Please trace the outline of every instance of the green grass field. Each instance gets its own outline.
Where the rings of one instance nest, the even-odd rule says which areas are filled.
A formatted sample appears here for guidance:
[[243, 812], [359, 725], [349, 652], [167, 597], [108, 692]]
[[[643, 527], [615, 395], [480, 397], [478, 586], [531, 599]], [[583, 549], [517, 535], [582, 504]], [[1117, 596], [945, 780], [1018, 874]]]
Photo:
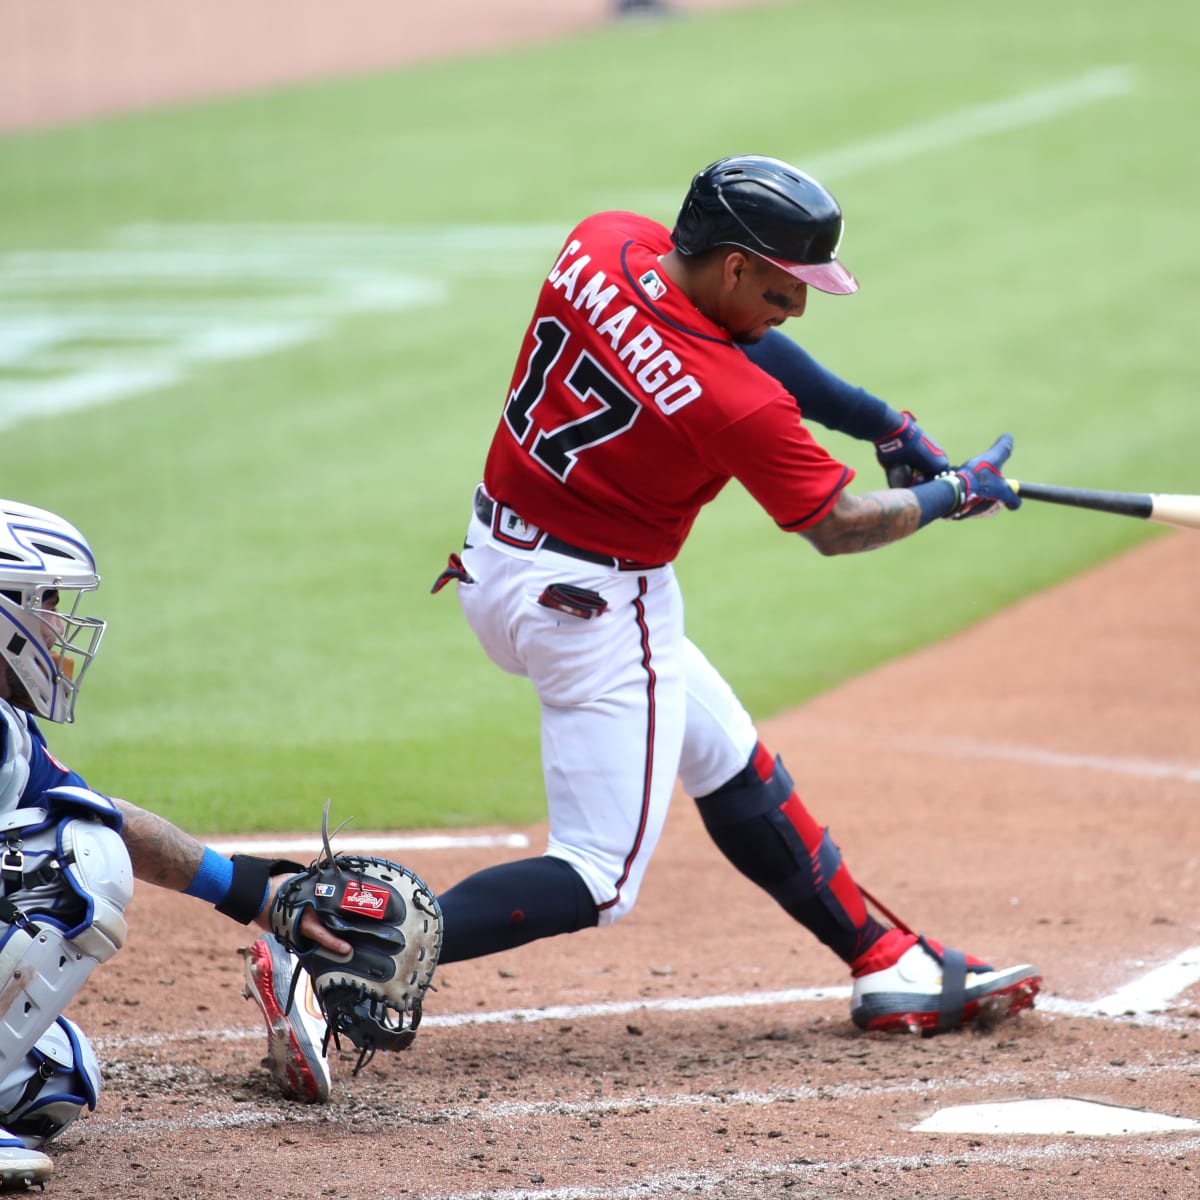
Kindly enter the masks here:
[[[669, 223], [693, 170], [728, 152], [763, 152], [807, 165], [837, 193], [848, 218], [842, 255], [863, 283], [851, 299], [816, 295], [791, 333], [831, 368], [914, 412], [960, 461], [1012, 430], [1014, 477], [1133, 490], [1199, 491], [1195, 463], [1200, 174], [1194, 149], [1200, 16], [1165, 0], [966, 5], [948, 0], [843, 0], [618, 26], [532, 50], [0, 138], [0, 423], [8, 456], [4, 493], [71, 516], [93, 540], [106, 581], [93, 606], [111, 625], [72, 728], [51, 731], [52, 745], [96, 786], [156, 808], [199, 833], [314, 827], [326, 796], [362, 829], [529, 821], [543, 814], [534, 706], [522, 683], [497, 673], [474, 644], [450, 592], [431, 598], [428, 586], [456, 546], [536, 289], [569, 225], [598, 207], [638, 207]], [[1154, 535], [1138, 522], [1029, 505], [1013, 517], [937, 527], [879, 553], [829, 561], [780, 534], [735, 484], [704, 515], [680, 562], [692, 633], [758, 716], [767, 717]], [[825, 444], [859, 468], [859, 491], [879, 484], [870, 453], [831, 434]]]

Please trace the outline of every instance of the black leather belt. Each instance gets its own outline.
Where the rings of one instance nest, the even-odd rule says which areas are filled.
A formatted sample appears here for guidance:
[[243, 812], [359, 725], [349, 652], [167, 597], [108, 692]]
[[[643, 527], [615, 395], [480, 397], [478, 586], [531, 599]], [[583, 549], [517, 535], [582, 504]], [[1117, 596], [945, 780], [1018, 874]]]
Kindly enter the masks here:
[[[647, 564], [603, 554], [571, 545], [552, 535], [543, 531], [539, 539], [527, 548], [538, 548], [578, 559], [586, 562], [621, 570], [653, 570], [664, 564]], [[496, 533], [493, 521], [497, 503], [479, 487], [474, 493], [474, 510], [477, 518]]]

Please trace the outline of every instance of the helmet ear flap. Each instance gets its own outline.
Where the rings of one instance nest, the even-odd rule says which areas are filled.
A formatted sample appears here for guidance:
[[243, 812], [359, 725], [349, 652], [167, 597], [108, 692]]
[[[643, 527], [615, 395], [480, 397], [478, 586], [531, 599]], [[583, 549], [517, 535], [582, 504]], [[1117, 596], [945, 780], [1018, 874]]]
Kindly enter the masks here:
[[714, 182], [713, 167], [709, 167], [695, 176], [681, 206], [671, 236], [673, 242], [684, 255], [698, 255], [730, 240], [738, 231], [721, 202]]

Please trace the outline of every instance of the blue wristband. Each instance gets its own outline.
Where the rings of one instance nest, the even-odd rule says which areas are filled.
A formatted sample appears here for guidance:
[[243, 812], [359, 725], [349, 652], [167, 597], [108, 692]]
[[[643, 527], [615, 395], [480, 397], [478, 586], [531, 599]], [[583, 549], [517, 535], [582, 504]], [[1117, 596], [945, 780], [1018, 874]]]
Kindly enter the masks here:
[[955, 481], [949, 478], [938, 478], [915, 486], [910, 489], [919, 501], [921, 516], [918, 528], [922, 528], [934, 520], [948, 516], [955, 511], [961, 500], [960, 490]]
[[198, 897], [216, 905], [224, 901], [229, 894], [233, 881], [234, 865], [230, 859], [206, 847], [203, 858], [192, 881], [185, 890], [185, 894]]

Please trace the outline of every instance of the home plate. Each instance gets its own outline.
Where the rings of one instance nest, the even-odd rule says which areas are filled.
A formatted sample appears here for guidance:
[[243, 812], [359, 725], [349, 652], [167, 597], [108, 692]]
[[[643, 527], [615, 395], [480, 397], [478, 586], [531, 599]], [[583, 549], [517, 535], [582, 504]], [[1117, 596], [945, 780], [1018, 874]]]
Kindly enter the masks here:
[[942, 1109], [914, 1127], [914, 1131], [941, 1133], [1039, 1134], [1107, 1136], [1200, 1129], [1200, 1121], [1174, 1117], [1152, 1112], [1072, 1099], [1044, 1099], [957, 1106]]

